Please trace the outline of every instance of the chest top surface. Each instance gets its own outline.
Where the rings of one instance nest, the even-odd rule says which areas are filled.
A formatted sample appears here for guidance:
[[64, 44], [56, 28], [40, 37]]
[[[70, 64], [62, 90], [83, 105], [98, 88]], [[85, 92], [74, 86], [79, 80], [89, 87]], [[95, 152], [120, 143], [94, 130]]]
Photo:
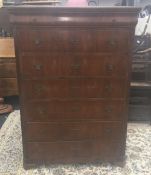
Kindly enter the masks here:
[[117, 25], [128, 26], [136, 25], [137, 21], [137, 15], [140, 9], [139, 8], [127, 7], [74, 7], [56, 7], [42, 6], [44, 7], [36, 6], [23, 6], [15, 7], [16, 6], [9, 8], [10, 14], [10, 22], [14, 24], [16, 24], [45, 25], [58, 26], [56, 25], [79, 26], [88, 26], [95, 27], [103, 24], [104, 25], [112, 25], [112, 27], [116, 26]]

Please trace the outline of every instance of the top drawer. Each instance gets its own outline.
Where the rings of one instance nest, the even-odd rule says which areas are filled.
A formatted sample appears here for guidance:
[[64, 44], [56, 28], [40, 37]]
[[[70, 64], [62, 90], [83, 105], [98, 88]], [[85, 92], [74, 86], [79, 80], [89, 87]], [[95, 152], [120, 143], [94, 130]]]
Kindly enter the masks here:
[[19, 31], [17, 34], [19, 42], [19, 47], [20, 47], [22, 51], [34, 51], [39, 50], [43, 51], [60, 52], [113, 52], [118, 51], [123, 52], [127, 52], [128, 43], [129, 35], [129, 33], [127, 29], [119, 29], [114, 28], [114, 29], [110, 28], [106, 29], [84, 29], [72, 28], [68, 29], [64, 28], [51, 28], [41, 27], [37, 28], [31, 27], [20, 27]]

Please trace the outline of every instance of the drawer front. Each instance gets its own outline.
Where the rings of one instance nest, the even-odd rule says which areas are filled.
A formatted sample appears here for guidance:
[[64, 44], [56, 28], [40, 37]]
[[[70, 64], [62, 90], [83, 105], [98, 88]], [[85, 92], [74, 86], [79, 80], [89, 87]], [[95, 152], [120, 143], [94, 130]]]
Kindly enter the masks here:
[[[19, 29], [18, 35], [19, 45], [22, 50], [27, 51], [34, 51], [39, 50], [43, 51], [60, 52], [115, 52], [120, 50], [120, 52], [126, 52], [129, 45], [128, 46], [129, 33], [127, 29], [111, 28], [101, 29], [103, 30], [97, 29], [81, 29], [75, 28], [77, 29], [71, 28], [72, 29], [60, 28], [53, 28], [53, 29], [41, 27], [39, 29], [31, 27], [23, 27]], [[118, 35], [114, 34], [118, 32]]]
[[95, 163], [105, 161], [121, 161], [124, 156], [124, 150], [125, 146], [121, 141], [115, 142], [114, 143], [111, 139], [105, 142], [101, 140], [102, 141], [87, 141], [67, 142], [30, 142], [26, 143], [26, 154], [27, 162], [30, 163], [34, 162], [39, 163], [86, 163], [91, 162]]
[[0, 78], [16, 78], [17, 77], [16, 72], [16, 63], [0, 63]]
[[15, 78], [0, 78], [0, 94], [1, 98], [3, 96], [8, 96], [17, 95], [18, 93], [17, 79]]
[[86, 100], [61, 100], [37, 101], [23, 104], [26, 106], [26, 110], [24, 110], [24, 115], [26, 116], [25, 120], [29, 122], [38, 122], [63, 121], [67, 120], [66, 121], [70, 120], [74, 121], [81, 120], [91, 120], [112, 121], [122, 121], [125, 115], [125, 110], [126, 106], [125, 105], [124, 100], [98, 100], [88, 99]]
[[19, 58], [20, 60], [20, 69], [21, 75], [25, 78], [31, 77], [40, 78], [44, 77], [65, 76], [115, 76], [126, 77], [129, 71], [128, 68], [128, 57], [120, 55], [104, 54], [85, 54], [87, 53], [82, 54], [82, 53], [78, 54], [78, 53], [73, 54], [69, 53], [61, 54], [54, 53], [56, 54], [42, 53], [22, 53]]
[[37, 99], [58, 98], [101, 98], [105, 97], [112, 98], [124, 98], [127, 93], [126, 89], [127, 85], [127, 81], [124, 79], [116, 78], [112, 79], [106, 78], [90, 78], [88, 79], [76, 78], [74, 79], [62, 79], [34, 80], [23, 80], [21, 81], [22, 91], [24, 94], [24, 98], [27, 99]]
[[82, 121], [78, 122], [61, 122], [41, 123], [29, 123], [25, 125], [25, 133], [26, 141], [30, 141], [39, 142], [44, 141], [42, 142], [53, 141], [66, 141], [85, 140], [96, 140], [98, 139], [103, 141], [112, 139], [113, 140], [117, 140], [117, 141], [122, 139], [124, 132], [123, 125], [119, 122], [93, 122]]

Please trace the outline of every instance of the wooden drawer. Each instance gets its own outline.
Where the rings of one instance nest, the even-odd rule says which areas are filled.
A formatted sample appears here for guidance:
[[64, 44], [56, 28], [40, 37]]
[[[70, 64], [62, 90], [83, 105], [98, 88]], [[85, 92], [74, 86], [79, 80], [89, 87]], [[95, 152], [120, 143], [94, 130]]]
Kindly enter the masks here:
[[39, 99], [58, 98], [101, 98], [105, 97], [112, 98], [125, 98], [127, 94], [126, 88], [127, 86], [127, 81], [124, 79], [116, 78], [112, 79], [108, 78], [76, 78], [74, 79], [50, 79], [44, 80], [46, 79], [40, 80], [22, 80], [21, 82], [21, 86], [23, 94], [25, 99], [30, 99], [30, 100], [35, 99]]
[[19, 58], [20, 60], [20, 69], [21, 75], [25, 78], [33, 77], [38, 78], [47, 77], [62, 76], [117, 76], [126, 77], [128, 74], [128, 60], [127, 56], [107, 54], [96, 53], [92, 54], [82, 53], [66, 53], [62, 55], [58, 53], [51, 54], [49, 53], [39, 53], [35, 52], [37, 53], [24, 53], [20, 54]]
[[[64, 52], [115, 52], [120, 50], [120, 52], [126, 52], [128, 47], [129, 47], [128, 43], [128, 39], [129, 33], [127, 29], [112, 28], [100, 29], [86, 29], [72, 28], [68, 29], [64, 28], [51, 28], [41, 27], [37, 28], [31, 27], [20, 27], [18, 34], [17, 32], [18, 39], [18, 43], [20, 47], [21, 50], [28, 51], [36, 51], [41, 50], [39, 51]], [[118, 35], [115, 34], [118, 33]]]
[[18, 93], [17, 79], [15, 78], [0, 78], [0, 96], [3, 97], [1, 96], [6, 96], [17, 95]]
[[16, 72], [16, 63], [12, 63], [2, 64], [0, 62], [0, 78], [16, 78], [17, 77]]
[[115, 142], [113, 142], [112, 138], [111, 140], [105, 141], [100, 140], [98, 141], [86, 141], [66, 142], [30, 142], [26, 143], [26, 157], [27, 163], [77, 163], [91, 163], [91, 162], [95, 163], [105, 161], [119, 161], [123, 160], [124, 156], [124, 151], [125, 145], [123, 145], [121, 141]]
[[29, 123], [25, 124], [25, 133], [26, 141], [30, 141], [39, 142], [44, 141], [42, 142], [55, 141], [66, 141], [85, 140], [94, 140], [99, 139], [103, 141], [112, 139], [113, 140], [121, 140], [123, 136], [124, 131], [123, 126], [120, 122], [91, 122], [86, 121], [74, 122], [65, 122], [61, 121], [61, 122], [41, 123]]
[[30, 102], [23, 104], [26, 106], [26, 110], [24, 110], [24, 114], [27, 118], [23, 119], [29, 122], [38, 122], [43, 121], [41, 122], [60, 121], [66, 121], [70, 120], [74, 121], [81, 120], [90, 120], [111, 121], [122, 121], [125, 115], [125, 108], [126, 108], [124, 100], [114, 100], [98, 99], [100, 100], [92, 99], [72, 100], [65, 100], [61, 99], [63, 100], [54, 100], [44, 101], [46, 100], [40, 101]]
[[0, 57], [0, 78], [16, 78], [17, 74], [16, 76], [16, 59], [14, 58], [3, 58], [1, 59]]

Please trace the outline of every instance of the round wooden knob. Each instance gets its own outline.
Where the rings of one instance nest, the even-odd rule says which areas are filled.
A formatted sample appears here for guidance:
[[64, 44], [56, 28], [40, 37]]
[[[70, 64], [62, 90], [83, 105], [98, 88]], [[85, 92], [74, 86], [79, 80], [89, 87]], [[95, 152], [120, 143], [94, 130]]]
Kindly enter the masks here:
[[35, 42], [36, 45], [39, 45], [40, 44], [40, 40], [38, 39], [36, 39]]
[[105, 110], [107, 113], [112, 113], [113, 109], [112, 111], [112, 107], [106, 107]]
[[114, 47], [118, 44], [117, 43], [116, 41], [112, 39], [112, 40], [109, 41], [109, 46]]
[[40, 109], [42, 108], [38, 109], [38, 113], [42, 115], [46, 114], [46, 110], [44, 109]]
[[42, 92], [44, 88], [42, 85], [39, 85], [35, 87], [35, 93], [37, 93], [38, 94]]
[[80, 111], [80, 107], [78, 106], [74, 106], [71, 108], [71, 112], [79, 112]]
[[111, 133], [113, 131], [109, 128], [107, 128], [106, 131], [106, 133]]
[[107, 64], [106, 67], [107, 71], [113, 71], [113, 65], [111, 64]]
[[36, 70], [41, 70], [42, 66], [41, 64], [35, 64], [34, 67]]
[[74, 64], [70, 66], [73, 68], [71, 69], [78, 70], [80, 69], [80, 64]]
[[111, 90], [112, 92], [113, 87], [112, 89], [112, 85], [106, 85], [106, 88], [105, 86], [106, 91], [110, 92]]

